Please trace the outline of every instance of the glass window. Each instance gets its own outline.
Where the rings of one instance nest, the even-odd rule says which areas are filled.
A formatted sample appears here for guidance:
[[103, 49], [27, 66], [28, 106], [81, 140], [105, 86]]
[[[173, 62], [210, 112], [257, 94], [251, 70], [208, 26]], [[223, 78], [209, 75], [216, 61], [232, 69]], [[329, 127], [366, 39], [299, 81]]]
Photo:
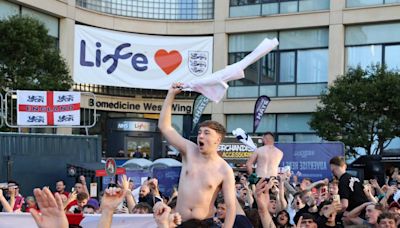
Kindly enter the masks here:
[[182, 135], [183, 133], [183, 115], [172, 115], [172, 117], [171, 121], [172, 125], [177, 132]]
[[19, 6], [16, 4], [11, 3], [7, 1], [0, 0], [0, 20], [5, 19], [11, 16], [19, 14]]
[[381, 43], [398, 42], [400, 41], [400, 23], [389, 23], [385, 24], [378, 24], [368, 25], [350, 26], [346, 27], [345, 38], [345, 45], [373, 44]]
[[329, 39], [328, 28], [321, 28], [319, 29], [310, 29], [298, 30], [284, 31], [280, 32], [279, 39], [280, 43], [279, 48], [282, 49], [295, 49], [304, 48], [323, 47], [327, 47]]
[[300, 0], [299, 3], [299, 11], [306, 11], [321, 10], [325, 10], [329, 9], [330, 5], [330, 1], [328, 0]]
[[325, 83], [321, 83], [303, 84], [297, 84], [297, 96], [310, 96], [315, 95], [313, 96], [320, 95], [322, 94], [320, 93], [325, 93], [327, 90], [327, 82]]
[[51, 15], [44, 14], [28, 8], [23, 7], [22, 10], [22, 15], [30, 16], [31, 17], [35, 18], [43, 23], [44, 23], [45, 27], [49, 30], [48, 33], [50, 36], [58, 38], [58, 18], [50, 16]]
[[[195, 20], [214, 19], [214, 0], [168, 0], [164, 1], [156, 0], [134, 0], [136, 1], [128, 0], [101, 0], [103, 1], [95, 0], [76, 0], [76, 5], [89, 9], [105, 13], [117, 15], [135, 17], [157, 19], [187, 20]], [[241, 0], [236, 1], [231, 1], [232, 4], [235, 4]]]
[[275, 85], [266, 85], [268, 86], [263, 85], [265, 86], [260, 86], [260, 94], [266, 95], [270, 97], [274, 97], [277, 96], [276, 92], [277, 86]]
[[244, 131], [248, 132], [252, 132], [253, 130], [253, 123], [252, 116], [250, 115], [227, 115], [227, 132], [231, 133], [234, 130], [238, 128], [242, 128]]
[[294, 142], [294, 136], [291, 134], [287, 135], [279, 134], [278, 137], [278, 142], [281, 143], [289, 143]]
[[262, 15], [266, 15], [277, 14], [279, 13], [279, 3], [277, 2], [267, 2], [263, 4], [262, 5]]
[[327, 82], [328, 72], [328, 49], [319, 49], [317, 50], [312, 50], [298, 51], [297, 56], [297, 83], [310, 83], [323, 82]]
[[385, 4], [396, 3], [400, 3], [400, 0], [385, 0]]
[[348, 7], [352, 7], [365, 6], [372, 5], [383, 4], [383, 0], [347, 0], [346, 5]]
[[280, 13], [289, 13], [298, 12], [298, 1], [294, 0], [285, 0], [280, 2]]
[[276, 53], [274, 52], [272, 53], [270, 53], [266, 56], [261, 59], [261, 74], [260, 83], [264, 84], [267, 83], [275, 83], [276, 81], [276, 71], [275, 67], [276, 67], [275, 59]]
[[[253, 119], [253, 115], [227, 115], [227, 132], [230, 133], [237, 128], [241, 128], [248, 133], [252, 133], [253, 131], [253, 125], [254, 121]], [[260, 123], [257, 129], [256, 133], [263, 133], [268, 131], [273, 132], [275, 132], [275, 114], [269, 114], [265, 113], [262, 118]]]
[[279, 114], [277, 117], [277, 127], [278, 132], [312, 132], [308, 123], [310, 121], [311, 115], [309, 114]]
[[296, 88], [295, 84], [291, 84], [289, 85], [278, 85], [278, 96], [295, 96], [296, 94]]
[[380, 64], [382, 59], [382, 46], [380, 45], [368, 45], [370, 46], [352, 47], [347, 47], [346, 50], [346, 54], [347, 68], [351, 67], [356, 68], [358, 64], [359, 65], [364, 69], [365, 69], [372, 64]]
[[295, 134], [296, 142], [321, 142], [322, 140], [322, 138], [321, 138], [315, 134]]
[[236, 52], [250, 52], [254, 50], [266, 37], [271, 39], [277, 37], [277, 33], [275, 32], [272, 32], [268, 33], [254, 33], [244, 34], [230, 35], [229, 38], [229, 44], [228, 51], [229, 53]]
[[389, 46], [385, 46], [385, 63], [387, 66], [389, 70], [395, 70], [400, 71], [400, 45], [387, 45]]
[[259, 4], [256, 4], [252, 5], [234, 6], [230, 7], [230, 17], [236, 17], [253, 16], [258, 16], [260, 15], [260, 11], [261, 5]]
[[233, 87], [229, 87], [228, 89], [227, 96], [230, 98], [245, 98], [258, 97], [258, 86], [237, 86]]
[[[238, 80], [232, 81], [228, 84], [232, 85], [239, 86], [257, 85], [258, 83], [259, 67], [260, 61], [258, 61], [248, 66], [244, 71], [246, 77], [242, 79]], [[248, 53], [231, 53], [233, 54], [229, 54], [229, 63], [227, 64], [232, 64], [241, 60]]]
[[284, 52], [280, 53], [280, 82], [294, 82], [295, 80], [295, 52]]

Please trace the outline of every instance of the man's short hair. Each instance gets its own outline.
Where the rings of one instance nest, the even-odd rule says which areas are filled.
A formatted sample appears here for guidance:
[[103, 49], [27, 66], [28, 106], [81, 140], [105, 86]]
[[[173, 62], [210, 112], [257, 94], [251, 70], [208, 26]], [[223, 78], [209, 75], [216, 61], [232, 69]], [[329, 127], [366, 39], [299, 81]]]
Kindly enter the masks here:
[[275, 138], [273, 133], [271, 132], [266, 132], [262, 135], [264, 136], [269, 135], [273, 137], [271, 138]]
[[395, 221], [396, 224], [397, 222], [396, 215], [392, 213], [388, 212], [382, 212], [384, 213], [380, 214], [377, 221], [378, 223], [379, 224], [382, 219], [391, 219]]
[[335, 185], [338, 186], [339, 185], [339, 181], [337, 179], [333, 179], [329, 184], [331, 185]]
[[221, 137], [221, 142], [224, 138], [226, 133], [226, 131], [225, 127], [216, 121], [208, 120], [206, 120], [199, 124], [199, 128], [203, 127], [207, 127], [212, 129], [216, 131]]
[[85, 192], [81, 192], [77, 194], [77, 201], [82, 201], [86, 199], [89, 199], [89, 197], [87, 193]]
[[306, 177], [301, 180], [303, 181], [310, 181], [308, 182], [313, 183], [312, 179], [307, 177]]
[[65, 181], [63, 180], [57, 180], [56, 183], [60, 182], [64, 183], [62, 184], [65, 185]]
[[145, 202], [141, 202], [137, 203], [134, 207], [134, 209], [140, 209], [148, 213], [153, 213], [152, 207], [147, 203]]
[[90, 208], [94, 210], [92, 211], [96, 211], [96, 210], [94, 206], [90, 204], [87, 204], [82, 207], [83, 211], [85, 208]]
[[12, 180], [9, 180], [8, 183], [9, 186], [11, 183], [11, 186], [15, 186], [19, 187], [19, 185], [16, 181]]
[[343, 167], [347, 164], [346, 163], [345, 160], [343, 156], [336, 156], [331, 159], [329, 164], [338, 166]]

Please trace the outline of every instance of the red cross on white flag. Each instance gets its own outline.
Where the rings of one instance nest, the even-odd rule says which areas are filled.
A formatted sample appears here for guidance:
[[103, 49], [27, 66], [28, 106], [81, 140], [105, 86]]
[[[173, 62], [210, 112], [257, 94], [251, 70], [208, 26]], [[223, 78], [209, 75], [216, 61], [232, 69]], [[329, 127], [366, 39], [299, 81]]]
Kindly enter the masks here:
[[17, 105], [18, 109], [17, 116], [17, 125], [39, 125], [44, 126], [63, 125], [67, 126], [80, 124], [80, 92], [58, 91], [17, 91]]

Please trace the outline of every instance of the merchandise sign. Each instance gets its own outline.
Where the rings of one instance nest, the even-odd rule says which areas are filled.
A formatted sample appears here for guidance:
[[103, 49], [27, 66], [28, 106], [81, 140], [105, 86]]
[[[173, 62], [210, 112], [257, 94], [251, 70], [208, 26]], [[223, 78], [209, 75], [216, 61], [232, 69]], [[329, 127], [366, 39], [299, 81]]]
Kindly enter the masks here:
[[17, 125], [43, 125], [41, 126], [49, 125], [62, 125], [71, 126], [80, 124], [80, 92], [56, 91], [19, 91], [17, 93]]
[[147, 35], [121, 32], [80, 25], [75, 25], [75, 41], [74, 48], [75, 52], [74, 61], [74, 81], [77, 83], [125, 87], [153, 89], [168, 89], [173, 82], [188, 82], [211, 74], [213, 61], [212, 57], [213, 36], [188, 37]]

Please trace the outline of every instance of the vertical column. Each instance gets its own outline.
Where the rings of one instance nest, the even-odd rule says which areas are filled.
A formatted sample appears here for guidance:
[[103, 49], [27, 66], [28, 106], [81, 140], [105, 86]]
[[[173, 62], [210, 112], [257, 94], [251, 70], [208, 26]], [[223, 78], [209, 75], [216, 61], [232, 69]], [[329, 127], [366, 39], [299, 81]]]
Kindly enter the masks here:
[[329, 37], [329, 57], [328, 80], [328, 84], [331, 84], [336, 79], [338, 75], [343, 75], [345, 68], [345, 58], [344, 37], [343, 10], [345, 7], [345, 1], [330, 0], [330, 14]]
[[[214, 36], [213, 59], [213, 72], [217, 71], [224, 68], [227, 64], [228, 54], [228, 37], [225, 31], [225, 19], [229, 17], [229, 0], [215, 0], [214, 19]], [[225, 126], [226, 126], [226, 117], [223, 112], [224, 101], [217, 103], [213, 102], [211, 106], [212, 114], [212, 119], [219, 122]]]
[[[59, 38], [60, 50], [61, 54], [65, 59], [67, 63], [71, 77], [73, 77], [74, 51], [74, 33], [75, 19], [74, 21], [75, 15], [75, 0], [68, 0], [67, 13], [66, 18], [60, 18], [59, 23]], [[57, 134], [72, 134], [72, 128], [57, 128]]]

